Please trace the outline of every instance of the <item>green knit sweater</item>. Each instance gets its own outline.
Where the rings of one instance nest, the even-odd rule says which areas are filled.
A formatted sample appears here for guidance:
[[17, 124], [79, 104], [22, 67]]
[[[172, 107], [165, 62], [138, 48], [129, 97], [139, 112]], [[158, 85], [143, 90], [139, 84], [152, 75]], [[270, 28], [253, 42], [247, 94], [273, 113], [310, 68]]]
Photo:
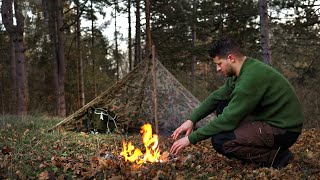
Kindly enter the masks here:
[[244, 62], [242, 66], [238, 77], [232, 77], [228, 78], [224, 85], [209, 95], [194, 111], [189, 118], [194, 124], [211, 113], [216, 109], [219, 100], [230, 100], [228, 105], [219, 116], [212, 120], [206, 125], [191, 133], [188, 137], [191, 143], [194, 144], [200, 141], [211, 137], [216, 134], [226, 131], [234, 130], [243, 119], [249, 115], [256, 121], [263, 121], [274, 126], [286, 129], [293, 132], [301, 132], [304, 118], [301, 105], [293, 89], [288, 80], [272, 67], [252, 58], [247, 58]]

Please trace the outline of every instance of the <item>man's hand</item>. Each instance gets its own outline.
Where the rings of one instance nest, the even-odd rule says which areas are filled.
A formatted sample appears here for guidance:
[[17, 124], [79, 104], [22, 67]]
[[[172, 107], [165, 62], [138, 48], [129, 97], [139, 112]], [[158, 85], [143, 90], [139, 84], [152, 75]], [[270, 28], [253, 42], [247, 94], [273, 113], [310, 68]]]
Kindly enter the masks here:
[[193, 128], [193, 122], [190, 120], [188, 120], [185, 122], [179, 127], [175, 130], [171, 136], [174, 140], [178, 138], [181, 133], [186, 132], [185, 136], [188, 136], [191, 132]]
[[171, 153], [176, 155], [178, 154], [180, 150], [189, 145], [190, 145], [190, 142], [187, 136], [184, 137], [175, 142], [174, 143], [171, 148], [170, 151]]
[[170, 150], [170, 152], [176, 155], [177, 155], [180, 150], [189, 145], [190, 145], [190, 140], [189, 142], [188, 136], [191, 132], [193, 128], [193, 122], [190, 120], [188, 120], [185, 122], [179, 127], [175, 130], [171, 136], [174, 140], [178, 138], [181, 133], [185, 132], [185, 137], [184, 137], [177, 141], [173, 144]]

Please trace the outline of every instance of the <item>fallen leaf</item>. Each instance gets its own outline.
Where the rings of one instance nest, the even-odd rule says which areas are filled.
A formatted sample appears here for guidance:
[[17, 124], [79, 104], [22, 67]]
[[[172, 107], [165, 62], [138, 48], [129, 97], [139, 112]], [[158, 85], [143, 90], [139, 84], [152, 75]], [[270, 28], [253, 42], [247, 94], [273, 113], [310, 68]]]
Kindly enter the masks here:
[[39, 166], [39, 168], [44, 169], [42, 168], [48, 167], [46, 165], [41, 163]]
[[88, 138], [89, 136], [87, 133], [83, 132], [81, 132], [80, 135], [85, 138]]
[[9, 155], [12, 150], [10, 150], [12, 149], [7, 146], [4, 146], [2, 150], [2, 154], [5, 155]]
[[122, 176], [112, 176], [112, 177], [108, 179], [110, 180], [122, 180], [123, 179]]
[[52, 164], [57, 167], [58, 167], [58, 168], [62, 166], [62, 164], [60, 162], [59, 158], [55, 157], [52, 157], [51, 160]]
[[39, 177], [39, 180], [46, 180], [50, 179], [50, 176], [48, 171], [43, 171], [45, 172], [40, 173], [38, 177]]
[[312, 159], [314, 158], [314, 154], [310, 149], [309, 151], [307, 148], [306, 153], [307, 158]]
[[160, 162], [168, 162], [170, 153], [167, 151], [163, 152], [163, 153], [160, 157]]
[[28, 129], [26, 129], [23, 134], [24, 136], [31, 130]]

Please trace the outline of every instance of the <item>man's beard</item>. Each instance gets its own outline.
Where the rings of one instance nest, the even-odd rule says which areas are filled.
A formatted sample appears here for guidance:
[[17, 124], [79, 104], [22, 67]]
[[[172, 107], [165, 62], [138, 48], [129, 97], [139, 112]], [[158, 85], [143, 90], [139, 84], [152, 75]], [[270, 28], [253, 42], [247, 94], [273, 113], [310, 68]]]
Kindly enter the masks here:
[[226, 73], [224, 73], [226, 77], [231, 77], [235, 75], [235, 73], [234, 69], [230, 66], [228, 66], [228, 67], [225, 72]]

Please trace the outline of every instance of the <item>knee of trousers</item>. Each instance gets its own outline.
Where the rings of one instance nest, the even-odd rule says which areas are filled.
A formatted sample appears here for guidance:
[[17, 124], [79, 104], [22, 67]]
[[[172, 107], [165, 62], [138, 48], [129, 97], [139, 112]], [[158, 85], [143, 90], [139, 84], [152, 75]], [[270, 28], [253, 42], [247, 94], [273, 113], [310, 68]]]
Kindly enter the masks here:
[[234, 140], [235, 139], [235, 135], [234, 132], [228, 132], [226, 133], [221, 133], [213, 136], [211, 140], [212, 142], [213, 147], [218, 153], [222, 154], [226, 154], [224, 149], [223, 146], [225, 143], [231, 140]]

